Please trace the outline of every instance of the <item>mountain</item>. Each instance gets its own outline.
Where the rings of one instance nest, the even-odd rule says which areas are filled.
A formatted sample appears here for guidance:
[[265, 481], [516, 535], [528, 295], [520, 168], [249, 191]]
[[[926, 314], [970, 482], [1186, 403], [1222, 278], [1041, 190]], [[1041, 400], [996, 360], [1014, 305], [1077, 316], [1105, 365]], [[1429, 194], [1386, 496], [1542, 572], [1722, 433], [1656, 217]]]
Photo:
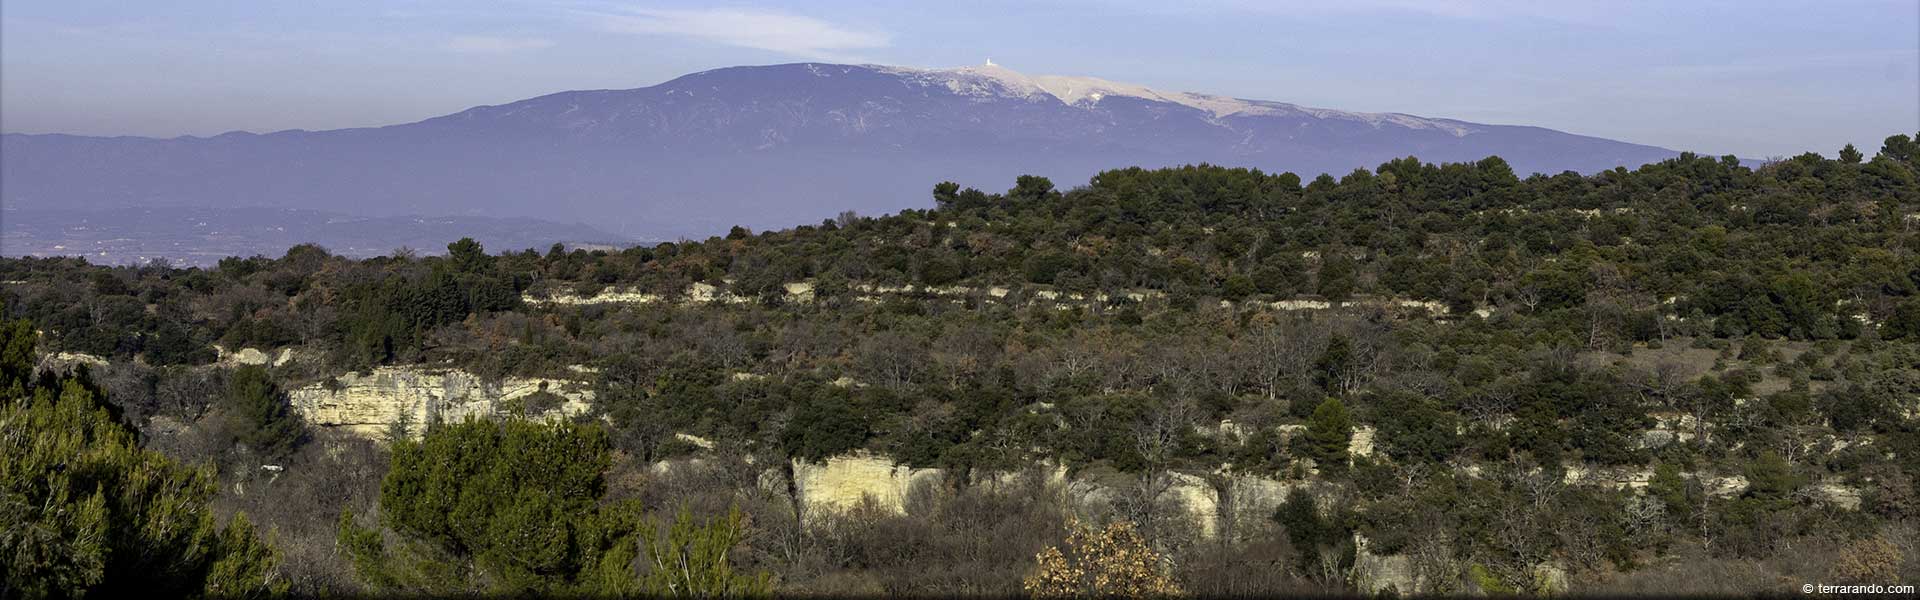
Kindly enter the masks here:
[[1208, 163], [1294, 172], [1308, 178], [1324, 172], [1337, 175], [1411, 154], [1429, 162], [1459, 162], [1500, 155], [1519, 172], [1595, 171], [1659, 161], [1677, 154], [1669, 150], [1531, 127], [1483, 124], [1394, 113], [1358, 113], [1148, 88], [1083, 77], [1027, 76], [997, 65], [946, 69], [807, 63], [716, 69], [643, 88], [563, 92], [394, 126], [163, 139], [10, 134], [0, 140], [0, 202], [13, 209], [89, 209], [168, 206], [303, 208], [364, 215], [443, 214], [581, 221], [626, 236], [708, 235], [734, 223], [763, 227], [817, 220], [849, 209], [869, 213], [926, 205], [930, 183], [945, 180], [986, 187], [1027, 172], [1075, 183], [1104, 168]]

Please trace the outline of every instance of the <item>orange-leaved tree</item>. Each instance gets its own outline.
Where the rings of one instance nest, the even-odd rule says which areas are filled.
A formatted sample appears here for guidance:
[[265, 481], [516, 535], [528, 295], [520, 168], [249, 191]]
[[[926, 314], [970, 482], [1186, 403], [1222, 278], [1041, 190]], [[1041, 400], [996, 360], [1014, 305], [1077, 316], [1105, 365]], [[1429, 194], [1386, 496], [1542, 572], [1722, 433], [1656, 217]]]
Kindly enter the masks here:
[[1037, 597], [1123, 597], [1134, 598], [1178, 595], [1180, 589], [1170, 576], [1167, 561], [1149, 546], [1130, 521], [1117, 520], [1099, 531], [1071, 519], [1068, 524], [1069, 535], [1064, 546], [1047, 548], [1036, 555], [1037, 567], [1023, 582], [1023, 589]]

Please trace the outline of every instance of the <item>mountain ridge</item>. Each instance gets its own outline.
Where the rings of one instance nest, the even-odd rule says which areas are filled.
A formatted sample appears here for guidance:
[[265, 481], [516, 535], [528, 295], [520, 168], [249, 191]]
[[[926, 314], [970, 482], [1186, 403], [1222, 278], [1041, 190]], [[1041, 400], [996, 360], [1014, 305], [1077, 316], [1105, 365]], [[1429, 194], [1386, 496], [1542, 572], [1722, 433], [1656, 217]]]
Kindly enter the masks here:
[[968, 185], [992, 185], [1027, 172], [1075, 182], [1106, 168], [1209, 163], [1312, 175], [1344, 173], [1410, 155], [1434, 162], [1461, 162], [1502, 155], [1521, 173], [1601, 170], [1654, 162], [1679, 154], [1675, 151], [1528, 126], [1496, 125], [1399, 113], [1362, 113], [1188, 92], [1171, 92], [1091, 77], [1029, 76], [998, 65], [937, 69], [818, 63], [713, 68], [640, 88], [565, 91], [388, 126], [160, 138], [19, 134], [0, 136], [0, 199], [17, 208], [96, 208], [193, 205], [321, 208], [356, 214], [464, 214], [623, 223], [615, 233], [631, 236], [707, 235], [733, 224], [763, 227], [820, 219], [843, 211], [886, 212], [925, 204], [925, 181], [953, 180]]

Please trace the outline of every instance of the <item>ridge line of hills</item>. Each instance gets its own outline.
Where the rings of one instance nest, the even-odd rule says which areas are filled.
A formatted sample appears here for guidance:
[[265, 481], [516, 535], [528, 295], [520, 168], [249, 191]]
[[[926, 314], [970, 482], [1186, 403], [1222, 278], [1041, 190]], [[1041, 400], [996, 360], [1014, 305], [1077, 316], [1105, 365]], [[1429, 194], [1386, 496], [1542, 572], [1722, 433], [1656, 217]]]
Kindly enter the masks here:
[[994, 185], [1024, 173], [1077, 182], [1113, 166], [1158, 167], [1200, 163], [1335, 176], [1411, 154], [1433, 162], [1463, 162], [1501, 155], [1521, 174], [1629, 168], [1673, 157], [1674, 151], [1533, 127], [1483, 124], [1389, 113], [1358, 113], [1183, 92], [1168, 92], [1092, 78], [1029, 76], [997, 66], [932, 69], [799, 63], [709, 70], [641, 88], [561, 92], [383, 127], [163, 139], [11, 134], [0, 137], [0, 203], [17, 209], [226, 208], [318, 208], [360, 216], [453, 215], [588, 222], [621, 237], [651, 239], [703, 236], [737, 223], [757, 228], [817, 220], [849, 210], [872, 214], [919, 206], [926, 182], [948, 180], [971, 186]]

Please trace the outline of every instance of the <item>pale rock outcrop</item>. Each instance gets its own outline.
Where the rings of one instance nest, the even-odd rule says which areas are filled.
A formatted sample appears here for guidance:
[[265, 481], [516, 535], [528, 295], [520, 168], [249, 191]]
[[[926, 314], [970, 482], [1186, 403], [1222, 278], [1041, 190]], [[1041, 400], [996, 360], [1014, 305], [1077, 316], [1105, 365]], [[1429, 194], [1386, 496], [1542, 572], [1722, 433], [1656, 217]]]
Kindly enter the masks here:
[[[850, 510], [869, 498], [876, 508], [896, 513], [906, 511], [906, 499], [915, 485], [941, 485], [946, 475], [939, 469], [918, 469], [896, 464], [890, 457], [862, 451], [830, 458], [818, 463], [795, 459], [792, 464], [792, 485], [803, 514]], [[1223, 525], [1234, 531], [1249, 531], [1269, 518], [1293, 487], [1304, 486], [1305, 482], [1284, 482], [1253, 476], [1214, 475], [1217, 482], [1199, 475], [1175, 472], [1166, 474], [1166, 486], [1158, 501], [1177, 506], [1184, 521], [1192, 526], [1200, 539], [1213, 539], [1221, 534]], [[1127, 492], [1132, 479], [1111, 473], [1073, 478], [1064, 465], [1042, 464], [1041, 483], [1081, 510], [1094, 510], [1111, 506]], [[1024, 470], [978, 474], [977, 485], [999, 487], [1021, 485], [1036, 473]]]
[[1632, 468], [1592, 468], [1579, 464], [1574, 464], [1567, 467], [1563, 476], [1563, 483], [1571, 485], [1577, 484], [1602, 486], [1614, 489], [1635, 490], [1643, 490], [1648, 486], [1654, 475], [1653, 469], [1644, 467]]
[[1637, 442], [1639, 447], [1645, 449], [1659, 449], [1674, 443], [1682, 441], [1679, 434], [1671, 430], [1660, 428], [1654, 428], [1641, 432]]
[[1862, 502], [1861, 490], [1853, 487], [1831, 482], [1823, 482], [1810, 487], [1813, 496], [1836, 507], [1847, 510], [1858, 510]]
[[1425, 591], [1421, 581], [1417, 578], [1409, 557], [1402, 555], [1377, 555], [1369, 552], [1369, 540], [1362, 535], [1354, 534], [1355, 558], [1350, 578], [1355, 590], [1364, 596], [1374, 596], [1389, 590], [1402, 594], [1416, 594]]
[[1290, 299], [1274, 301], [1269, 304], [1273, 309], [1290, 311], [1297, 310], [1324, 310], [1332, 308], [1333, 304], [1327, 301], [1321, 300]]
[[1372, 456], [1375, 450], [1375, 443], [1376, 429], [1370, 426], [1361, 426], [1355, 428], [1350, 439], [1348, 451], [1353, 457], [1367, 457]]
[[706, 283], [696, 282], [688, 287], [685, 293], [686, 301], [693, 304], [703, 304], [715, 302], [734, 304], [748, 302], [749, 300], [733, 294]]
[[1223, 533], [1227, 533], [1237, 538], [1245, 539], [1245, 532], [1258, 531], [1260, 525], [1270, 522], [1275, 512], [1293, 489], [1308, 487], [1307, 481], [1281, 481], [1262, 477], [1243, 475], [1226, 476], [1221, 489], [1216, 518]]
[[109, 362], [101, 357], [89, 354], [74, 352], [60, 352], [52, 354], [44, 355], [36, 367], [37, 371], [45, 371], [64, 372], [69, 371], [78, 366], [85, 365], [92, 369], [100, 369], [108, 366]]
[[[1446, 582], [1434, 581], [1422, 575], [1415, 567], [1410, 557], [1404, 554], [1378, 555], [1370, 552], [1370, 542], [1365, 536], [1355, 533], [1353, 540], [1355, 547], [1355, 561], [1349, 578], [1356, 591], [1365, 596], [1377, 596], [1390, 591], [1397, 595], [1419, 595], [1433, 593]], [[1570, 590], [1569, 578], [1566, 568], [1556, 560], [1534, 565], [1530, 570], [1531, 581], [1515, 582], [1529, 594], [1552, 595], [1564, 594]], [[1441, 573], [1440, 577], [1452, 577]]]
[[1223, 419], [1217, 426], [1209, 431], [1202, 430], [1218, 441], [1236, 443], [1244, 441], [1254, 436], [1257, 432], [1256, 428], [1248, 424], [1235, 422], [1231, 419]]
[[783, 289], [788, 298], [800, 302], [810, 302], [814, 300], [815, 296], [813, 284], [808, 282], [795, 282], [783, 284]]
[[[1654, 476], [1654, 470], [1646, 467], [1632, 468], [1593, 469], [1580, 465], [1572, 465], [1567, 468], [1563, 480], [1567, 484], [1593, 485], [1637, 492], [1645, 491]], [[1861, 503], [1861, 491], [1857, 488], [1834, 482], [1822, 482], [1806, 488], [1806, 494], [1837, 507], [1849, 510], [1857, 510]], [[1736, 475], [1722, 476], [1687, 474], [1688, 477], [1702, 477], [1708, 492], [1717, 497], [1731, 497], [1744, 493], [1750, 485], [1744, 476]]]
[[1200, 539], [1214, 539], [1218, 534], [1221, 516], [1219, 497], [1212, 485], [1204, 478], [1190, 474], [1175, 472], [1169, 474], [1171, 485], [1167, 488], [1165, 500], [1175, 501], [1196, 529]]
[[227, 367], [252, 366], [266, 366], [270, 361], [266, 353], [256, 348], [242, 348], [236, 351], [229, 351], [221, 345], [216, 344], [212, 346], [216, 352], [218, 364]]
[[1536, 590], [1542, 594], [1553, 595], [1563, 594], [1570, 590], [1569, 578], [1566, 568], [1557, 562], [1537, 564], [1532, 570]]
[[[850, 286], [856, 301], [872, 303], [881, 301], [885, 295], [920, 294], [949, 298], [958, 303], [979, 291], [991, 299], [1004, 300], [1013, 294], [1008, 287], [994, 286], [978, 290], [965, 286], [922, 286], [861, 283]], [[1256, 304], [1278, 310], [1326, 310], [1336, 308], [1396, 308], [1421, 310], [1433, 316], [1445, 316], [1449, 310], [1443, 302], [1399, 298], [1395, 299], [1360, 299], [1338, 303], [1314, 299], [1285, 299]], [[583, 296], [568, 290], [554, 290], [543, 295], [523, 294], [523, 300], [529, 304], [583, 305], [602, 304], [643, 304], [661, 301], [663, 297], [633, 289], [608, 287], [591, 296]], [[1116, 296], [1105, 293], [1088, 294], [1037, 288], [1026, 294], [1028, 304], [1048, 304], [1064, 309], [1089, 302], [1106, 303]], [[688, 285], [681, 298], [682, 304], [700, 304], [718, 302], [734, 304], [752, 302], [751, 298], [740, 296], [703, 282]], [[813, 282], [801, 281], [781, 284], [787, 301], [802, 303], [812, 303], [817, 296]], [[1165, 293], [1157, 290], [1140, 290], [1116, 294], [1134, 302], [1165, 297]], [[1223, 300], [1220, 307], [1231, 308], [1235, 303]], [[1482, 309], [1474, 312], [1484, 317], [1492, 313]]]
[[1746, 491], [1750, 484], [1746, 477], [1735, 475], [1710, 478], [1706, 480], [1708, 492], [1714, 496], [1727, 497], [1736, 496]]
[[1015, 486], [1025, 483], [1028, 478], [1036, 476], [1036, 471], [1042, 485], [1053, 488], [1062, 489], [1067, 485], [1069, 472], [1066, 466], [1048, 461], [1041, 461], [1028, 469], [991, 472], [980, 474], [977, 480], [978, 485], [1002, 488]]
[[279, 367], [304, 358], [305, 353], [297, 352], [291, 347], [281, 348], [278, 352], [271, 354], [259, 349], [247, 347], [234, 351], [229, 351], [221, 345], [212, 345], [216, 352], [217, 364], [222, 367], [235, 368], [242, 366], [270, 366]]
[[435, 369], [401, 366], [376, 368], [368, 374], [349, 373], [335, 378], [333, 382], [317, 382], [289, 391], [289, 403], [310, 424], [325, 427], [338, 427], [365, 437], [384, 440], [396, 424], [404, 424], [410, 435], [419, 436], [427, 423], [436, 418], [448, 423], [470, 418], [491, 418], [514, 415], [517, 402], [544, 391], [561, 397], [561, 404], [541, 411], [522, 406], [526, 417], [543, 419], [569, 417], [587, 413], [595, 394], [581, 381], [512, 377], [496, 382], [456, 369]]
[[939, 469], [916, 469], [897, 464], [890, 458], [862, 451], [828, 458], [819, 464], [796, 458], [792, 463], [793, 485], [805, 514], [814, 514], [818, 509], [847, 510], [856, 507], [866, 498], [870, 498], [881, 509], [899, 513], [905, 511], [905, 500], [912, 485], [923, 481], [937, 483], [943, 475]]
[[1433, 315], [1442, 315], [1448, 313], [1448, 308], [1446, 304], [1442, 302], [1430, 300], [1426, 301], [1407, 299], [1399, 299], [1394, 301], [1395, 305], [1402, 308], [1409, 308], [1423, 310]]
[[609, 287], [592, 296], [580, 296], [569, 290], [555, 292], [543, 297], [530, 294], [523, 295], [523, 301], [529, 304], [589, 305], [594, 304], [644, 304], [660, 301], [661, 298], [657, 295], [630, 289], [618, 289]]
[[714, 442], [706, 438], [685, 433], [675, 433], [674, 437], [678, 440], [682, 441], [704, 450], [712, 450], [715, 446]]

